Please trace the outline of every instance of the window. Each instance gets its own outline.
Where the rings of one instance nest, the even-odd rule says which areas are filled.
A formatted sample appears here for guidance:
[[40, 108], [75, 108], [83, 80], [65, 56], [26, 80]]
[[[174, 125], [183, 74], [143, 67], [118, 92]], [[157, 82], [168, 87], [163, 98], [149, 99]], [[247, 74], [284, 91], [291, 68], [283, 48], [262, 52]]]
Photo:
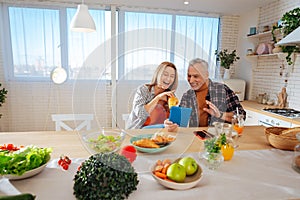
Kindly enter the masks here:
[[97, 32], [89, 34], [72, 32], [68, 28], [72, 19], [76, 12], [75, 8], [63, 8], [57, 9], [53, 8], [27, 7], [3, 6], [4, 13], [7, 13], [7, 22], [3, 24], [9, 24], [9, 30], [6, 34], [6, 48], [10, 50], [5, 52], [5, 57], [10, 59], [6, 61], [7, 65], [8, 78], [14, 80], [44, 80], [49, 81], [51, 71], [56, 67], [61, 66], [67, 70], [69, 79], [97, 79], [102, 72], [99, 66], [84, 64], [87, 57], [102, 43], [111, 37], [110, 30], [110, 11], [89, 9], [89, 11], [95, 21]]
[[172, 61], [177, 67], [182, 79], [186, 79], [185, 75], [187, 70], [189, 60], [198, 57], [204, 59], [210, 63], [210, 74], [213, 79], [216, 65], [214, 53], [218, 45], [218, 33], [219, 19], [214, 17], [186, 16], [167, 14], [144, 13], [124, 11], [120, 10], [120, 23], [122, 23], [121, 19], [124, 19], [123, 38], [124, 44], [121, 45], [120, 55], [119, 77], [128, 80], [150, 80], [156, 67], [163, 61]]
[[51, 70], [56, 66], [60, 66], [61, 62], [60, 49], [58, 48], [60, 44], [59, 10], [50, 9], [28, 8], [14, 7], [9, 7], [8, 11], [9, 13], [10, 30], [12, 57], [13, 71], [11, 71], [12, 75], [17, 78], [40, 77], [45, 77], [49, 78]]
[[[104, 55], [110, 53], [105, 51], [104, 51], [100, 59], [103, 59], [100, 61], [95, 62], [97, 63], [85, 62], [90, 60], [89, 57], [99, 46], [105, 46], [111, 37], [111, 26], [110, 11], [89, 9], [90, 14], [94, 20], [96, 27], [97, 32], [87, 33], [71, 32], [69, 29], [67, 30], [68, 34], [68, 49], [67, 47], [68, 55], [69, 78], [74, 79], [97, 79], [102, 76], [103, 70], [109, 70], [105, 64], [109, 62], [107, 60], [109, 55]], [[75, 15], [76, 9], [67, 9], [67, 27], [69, 27], [73, 16]], [[110, 78], [110, 73], [107, 77], [107, 72], [103, 72], [106, 74], [106, 78]]]
[[[22, 7], [7, 5], [2, 7], [4, 15], [4, 25], [10, 26], [6, 30], [4, 39], [6, 46], [5, 61], [9, 79], [16, 80], [42, 80], [49, 81], [51, 71], [57, 66], [61, 66], [67, 70], [69, 79], [111, 79], [110, 63], [117, 62], [117, 79], [134, 80], [149, 80], [158, 64], [164, 61], [170, 61], [176, 64], [180, 75], [185, 76], [188, 60], [197, 57], [203, 58], [209, 62], [211, 67], [211, 76], [215, 75], [215, 57], [214, 52], [217, 48], [218, 27], [219, 19], [214, 17], [187, 16], [172, 14], [153, 13], [128, 11], [119, 9], [116, 23], [111, 21], [111, 12], [107, 10], [93, 9], [88, 9], [95, 22], [97, 31], [93, 33], [81, 33], [71, 32], [68, 27], [76, 11], [76, 8], [66, 8]], [[117, 57], [112, 59], [110, 42], [112, 25], [118, 26], [117, 49]]]

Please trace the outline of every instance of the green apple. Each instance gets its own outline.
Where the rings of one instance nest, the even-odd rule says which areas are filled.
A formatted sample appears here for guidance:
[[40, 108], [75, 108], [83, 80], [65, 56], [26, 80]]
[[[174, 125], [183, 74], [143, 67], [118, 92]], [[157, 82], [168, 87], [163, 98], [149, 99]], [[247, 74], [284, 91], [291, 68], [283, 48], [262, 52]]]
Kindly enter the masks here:
[[172, 180], [176, 182], [183, 182], [185, 180], [186, 176], [186, 171], [184, 167], [178, 163], [174, 163], [170, 165], [167, 170], [167, 177], [171, 180]]
[[178, 163], [183, 166], [184, 166], [184, 167], [186, 171], [186, 175], [193, 175], [195, 172], [196, 174], [196, 172], [198, 168], [197, 162], [191, 157], [185, 157], [181, 159], [180, 159]]

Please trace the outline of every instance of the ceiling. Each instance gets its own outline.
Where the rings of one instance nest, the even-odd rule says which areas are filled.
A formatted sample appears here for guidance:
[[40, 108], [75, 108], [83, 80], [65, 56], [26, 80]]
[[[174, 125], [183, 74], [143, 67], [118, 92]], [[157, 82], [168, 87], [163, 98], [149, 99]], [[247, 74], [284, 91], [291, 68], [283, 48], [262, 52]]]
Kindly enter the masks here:
[[[100, 0], [85, 0], [85, 4], [94, 3], [101, 3], [105, 4], [128, 5], [141, 7], [173, 9], [177, 10], [190, 11], [197, 11], [203, 13], [212, 13], [224, 15], [239, 15], [246, 12], [253, 10], [269, 3], [279, 1], [277, 0], [190, 0], [190, 5], [184, 5], [182, 0]], [[78, 1], [80, 0], [75, 0]]]

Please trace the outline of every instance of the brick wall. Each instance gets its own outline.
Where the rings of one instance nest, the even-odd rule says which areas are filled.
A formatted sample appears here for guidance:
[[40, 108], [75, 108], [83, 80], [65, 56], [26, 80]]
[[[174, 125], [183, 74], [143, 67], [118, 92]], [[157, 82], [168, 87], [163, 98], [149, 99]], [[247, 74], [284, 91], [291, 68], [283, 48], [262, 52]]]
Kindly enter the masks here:
[[[261, 93], [266, 93], [273, 99], [277, 102], [277, 95], [281, 90], [281, 88], [286, 86], [288, 95], [288, 106], [295, 109], [300, 109], [300, 104], [299, 100], [300, 92], [300, 60], [299, 53], [296, 57], [295, 64], [294, 66], [288, 66], [284, 58], [283, 61], [275, 56], [267, 57], [260, 57], [257, 62], [257, 67], [253, 69], [253, 87], [250, 99], [254, 100], [257, 95]], [[261, 26], [270, 25], [279, 20], [285, 12], [292, 10], [300, 5], [300, 0], [280, 0], [260, 8], [259, 22], [258, 26], [261, 27]], [[261, 38], [259, 42], [271, 41], [271, 36], [265, 38]], [[285, 66], [282, 68], [280, 67]]]
[[[257, 95], [261, 93], [267, 93], [276, 103], [278, 93], [280, 92], [282, 87], [286, 86], [288, 95], [288, 106], [295, 109], [300, 109], [300, 104], [299, 100], [300, 92], [299, 80], [300, 80], [300, 58], [299, 54], [295, 56], [295, 66], [288, 66], [284, 59], [282, 60], [275, 56], [266, 56], [260, 57], [255, 61], [246, 61], [242, 59], [230, 68], [232, 76], [235, 76], [235, 72], [238, 67], [241, 68], [250, 64], [252, 65], [252, 74], [243, 74], [244, 78], [252, 75], [251, 81], [252, 87], [246, 86], [250, 88], [250, 95], [248, 99], [255, 100]], [[279, 0], [269, 4], [259, 9], [259, 17], [257, 27], [259, 31], [265, 26], [269, 24], [270, 28], [272, 24], [280, 19], [284, 13], [297, 7], [300, 5], [300, 0]], [[220, 49], [227, 49], [231, 50], [240, 48], [237, 47], [238, 38], [241, 40], [247, 40], [244, 35], [238, 36], [239, 28], [238, 24], [239, 16], [221, 16]], [[270, 42], [273, 36], [269, 35], [259, 39], [259, 41], [252, 41], [256, 45], [262, 42]], [[222, 76], [223, 72], [222, 68], [218, 71]], [[238, 52], [241, 56], [244, 52]], [[246, 49], [241, 49], [241, 51], [246, 51]], [[248, 62], [248, 64], [242, 63], [244, 62]]]
[[[237, 41], [239, 29], [238, 25], [239, 17], [240, 16], [222, 16], [220, 20], [220, 31], [219, 40], [220, 44], [219, 48], [220, 50], [227, 49], [231, 52], [232, 50], [237, 49]], [[231, 74], [234, 75], [235, 68], [237, 63], [233, 63], [235, 64], [231, 66], [230, 71]], [[224, 72], [224, 68], [221, 67], [219, 70], [219, 74], [222, 76]]]

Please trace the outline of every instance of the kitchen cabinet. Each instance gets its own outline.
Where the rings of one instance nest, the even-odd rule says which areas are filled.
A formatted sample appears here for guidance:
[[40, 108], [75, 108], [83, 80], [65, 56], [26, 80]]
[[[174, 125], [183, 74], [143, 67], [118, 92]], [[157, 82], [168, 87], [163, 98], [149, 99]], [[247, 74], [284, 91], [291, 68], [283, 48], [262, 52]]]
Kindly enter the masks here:
[[260, 113], [245, 109], [246, 113], [245, 127], [246, 126], [255, 126], [259, 125], [259, 120], [262, 116], [262, 114], [260, 114]]
[[266, 115], [250, 110], [245, 109], [246, 113], [246, 115], [245, 126], [249, 126], [262, 125], [268, 127], [273, 126], [286, 127], [288, 128], [298, 126], [300, 125], [294, 124], [293, 124], [289, 121], [287, 121]]

